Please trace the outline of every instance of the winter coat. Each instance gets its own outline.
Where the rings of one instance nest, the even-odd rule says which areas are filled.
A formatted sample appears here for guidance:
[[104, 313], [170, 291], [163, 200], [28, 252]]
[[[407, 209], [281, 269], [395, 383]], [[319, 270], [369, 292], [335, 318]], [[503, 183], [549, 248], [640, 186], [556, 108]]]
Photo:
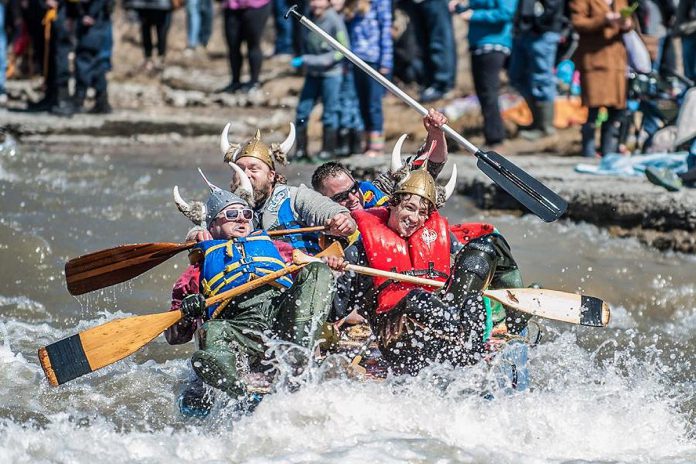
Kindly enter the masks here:
[[574, 55], [573, 59], [581, 76], [581, 87], [583, 104], [589, 107], [601, 107], [626, 108], [627, 79], [626, 75], [628, 66], [627, 55], [623, 42], [621, 30], [617, 27], [606, 25], [605, 18], [606, 13], [613, 11], [618, 12], [629, 5], [627, 0], [614, 0], [612, 7], [604, 0], [570, 0], [571, 20], [573, 26], [580, 36], [578, 48]]
[[468, 39], [470, 49], [473, 50], [480, 48], [486, 45], [496, 45], [507, 48], [508, 50], [512, 48], [512, 35], [513, 21], [517, 5], [517, 0], [469, 0], [469, 6], [473, 11], [469, 24]]

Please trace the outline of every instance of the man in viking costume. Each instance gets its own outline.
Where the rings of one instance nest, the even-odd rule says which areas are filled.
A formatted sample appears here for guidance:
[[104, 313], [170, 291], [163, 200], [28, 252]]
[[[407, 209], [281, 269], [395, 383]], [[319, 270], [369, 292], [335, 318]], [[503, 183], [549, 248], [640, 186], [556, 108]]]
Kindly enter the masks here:
[[[373, 181], [356, 181], [349, 169], [342, 164], [334, 161], [328, 162], [318, 167], [314, 172], [312, 178], [312, 185], [314, 189], [352, 211], [384, 205], [396, 185], [396, 178], [402, 168], [401, 161], [401, 148], [407, 136], [403, 134], [393, 149], [391, 168], [389, 172], [382, 173]], [[427, 167], [428, 172], [436, 179], [447, 161], [448, 153], [445, 136], [441, 126], [447, 123], [447, 118], [439, 112], [431, 108], [427, 115], [423, 117], [423, 124], [427, 134], [426, 140], [416, 153], [415, 157], [407, 163], [409, 168], [421, 166], [425, 157], [429, 160]]]
[[[231, 192], [220, 189], [206, 180], [210, 189], [210, 195], [203, 209], [208, 230], [213, 239], [199, 242], [195, 248], [200, 259], [185, 271], [174, 286], [172, 310], [183, 310], [184, 318], [165, 332], [169, 344], [180, 344], [190, 341], [197, 330], [200, 349], [193, 354], [191, 363], [195, 372], [204, 382], [223, 391], [234, 398], [246, 397], [247, 383], [260, 370], [265, 348], [262, 336], [278, 338], [311, 349], [321, 332], [321, 328], [328, 314], [334, 292], [334, 278], [328, 267], [322, 263], [312, 263], [303, 268], [293, 279], [288, 275], [277, 279], [270, 285], [264, 286], [228, 301], [205, 308], [205, 299], [283, 268], [285, 264], [271, 238], [262, 230], [252, 230], [253, 212], [245, 200]], [[179, 207], [182, 201], [175, 188], [176, 203]]]
[[[228, 139], [229, 123], [222, 132], [220, 145], [224, 159], [236, 173], [230, 189], [247, 200], [254, 210], [255, 226], [266, 230], [289, 229], [313, 226], [327, 226], [326, 234], [341, 236], [348, 236], [355, 232], [356, 225], [348, 210], [320, 194], [304, 186], [288, 186], [285, 179], [276, 170], [276, 163], [285, 163], [287, 154], [294, 144], [295, 130], [292, 124], [289, 136], [283, 143], [267, 145], [262, 141], [259, 130], [247, 143], [236, 145], [230, 144]], [[312, 253], [320, 251], [318, 234], [314, 233], [284, 235], [284, 239], [294, 247]]]
[[471, 364], [481, 358], [494, 325], [498, 323], [505, 327], [505, 310], [500, 306], [495, 314], [488, 300], [482, 297], [480, 292], [489, 286], [496, 287], [522, 286], [505, 240], [499, 235], [491, 234], [469, 241], [465, 246], [451, 233], [448, 221], [436, 211], [452, 192], [440, 193], [425, 165], [409, 172], [398, 184], [387, 206], [352, 212], [362, 237], [346, 250], [345, 258], [325, 258], [330, 267], [340, 271], [348, 263], [438, 280], [446, 284], [441, 290], [346, 272], [338, 280], [338, 288], [334, 303], [335, 318], [339, 318], [356, 308], [370, 323], [384, 357], [395, 372], [414, 374], [432, 362], [449, 362], [455, 365]]

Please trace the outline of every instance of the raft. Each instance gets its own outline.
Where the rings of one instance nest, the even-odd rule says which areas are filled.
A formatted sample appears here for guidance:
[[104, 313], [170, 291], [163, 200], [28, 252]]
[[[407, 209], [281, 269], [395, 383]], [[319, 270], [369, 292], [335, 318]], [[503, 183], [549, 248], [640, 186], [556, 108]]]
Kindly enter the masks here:
[[[320, 365], [330, 357], [336, 359], [334, 355], [342, 355], [351, 362], [344, 366], [346, 376], [356, 382], [384, 382], [389, 373], [389, 368], [381, 354], [374, 336], [368, 324], [358, 324], [343, 329], [333, 341], [322, 344], [321, 353], [314, 361]], [[537, 325], [533, 323], [535, 335], [530, 336], [527, 329], [520, 335], [510, 335], [494, 330], [487, 344], [488, 352], [480, 362], [486, 363], [493, 372], [493, 377], [497, 387], [496, 392], [507, 394], [525, 391], [529, 385], [528, 359], [527, 355], [528, 349], [539, 341], [540, 337]], [[204, 385], [200, 379], [192, 377], [182, 390], [177, 400], [180, 412], [185, 416], [203, 418], [210, 413], [216, 397], [222, 394]], [[234, 409], [243, 414], [250, 414], [264, 396], [273, 393], [275, 386], [270, 380], [266, 386], [247, 385], [247, 398], [231, 403]], [[480, 391], [481, 396], [492, 399], [496, 396], [490, 391]]]

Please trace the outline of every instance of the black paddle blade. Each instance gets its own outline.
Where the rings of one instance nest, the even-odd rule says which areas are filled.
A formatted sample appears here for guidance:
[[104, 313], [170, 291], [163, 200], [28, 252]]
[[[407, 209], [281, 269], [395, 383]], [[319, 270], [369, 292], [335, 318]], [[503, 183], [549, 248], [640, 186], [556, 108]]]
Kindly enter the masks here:
[[474, 154], [478, 158], [477, 167], [499, 186], [533, 213], [546, 222], [553, 222], [563, 215], [567, 208], [567, 202], [557, 194], [501, 155], [493, 151], [485, 152], [479, 150]]

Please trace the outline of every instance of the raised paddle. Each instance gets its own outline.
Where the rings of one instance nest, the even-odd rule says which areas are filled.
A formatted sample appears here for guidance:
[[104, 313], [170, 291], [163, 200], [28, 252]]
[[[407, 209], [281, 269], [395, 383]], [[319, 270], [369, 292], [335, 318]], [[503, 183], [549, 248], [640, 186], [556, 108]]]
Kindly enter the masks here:
[[[517, 166], [496, 152], [492, 151], [484, 152], [447, 125], [443, 125], [443, 131], [468, 151], [478, 158], [477, 167], [492, 180], [523, 205], [546, 222], [556, 221], [567, 209], [567, 202], [561, 197]], [[327, 43], [339, 52], [396, 96], [413, 108], [423, 116], [428, 115], [428, 110], [381, 74], [370, 66], [318, 26], [299, 12], [295, 4], [285, 14], [286, 19], [291, 15], [298, 19], [301, 24], [322, 37]]]
[[[67, 287], [70, 294], [79, 295], [127, 281], [149, 270], [182, 251], [191, 249], [197, 242], [176, 243], [160, 242], [152, 243], [123, 245], [91, 253], [69, 260], [65, 266], [65, 272]], [[268, 231], [269, 236], [278, 236], [296, 233], [318, 232], [326, 230], [326, 226], [313, 226], [296, 229], [285, 229]]]
[[[161, 313], [130, 317], [114, 320], [53, 343], [38, 350], [38, 357], [50, 385], [56, 386], [109, 365], [126, 357], [143, 347], [168, 328], [177, 323], [184, 316], [180, 311], [169, 311]], [[206, 307], [227, 300], [271, 282], [289, 273], [295, 272], [307, 264], [294, 264], [212, 297], [205, 300]], [[339, 243], [335, 243], [316, 256], [343, 256], [343, 251]], [[212, 317], [218, 317], [216, 311]]]
[[[606, 327], [610, 319], [610, 307], [600, 299], [595, 297], [544, 289], [526, 288], [483, 290], [484, 295], [518, 311], [528, 314], [549, 319], [580, 325], [596, 327]], [[370, 267], [348, 264], [343, 268], [348, 271], [379, 277], [384, 277], [397, 281], [440, 288], [444, 286], [443, 282], [435, 280], [375, 269]], [[296, 249], [293, 254], [293, 262], [298, 265], [319, 260]]]

